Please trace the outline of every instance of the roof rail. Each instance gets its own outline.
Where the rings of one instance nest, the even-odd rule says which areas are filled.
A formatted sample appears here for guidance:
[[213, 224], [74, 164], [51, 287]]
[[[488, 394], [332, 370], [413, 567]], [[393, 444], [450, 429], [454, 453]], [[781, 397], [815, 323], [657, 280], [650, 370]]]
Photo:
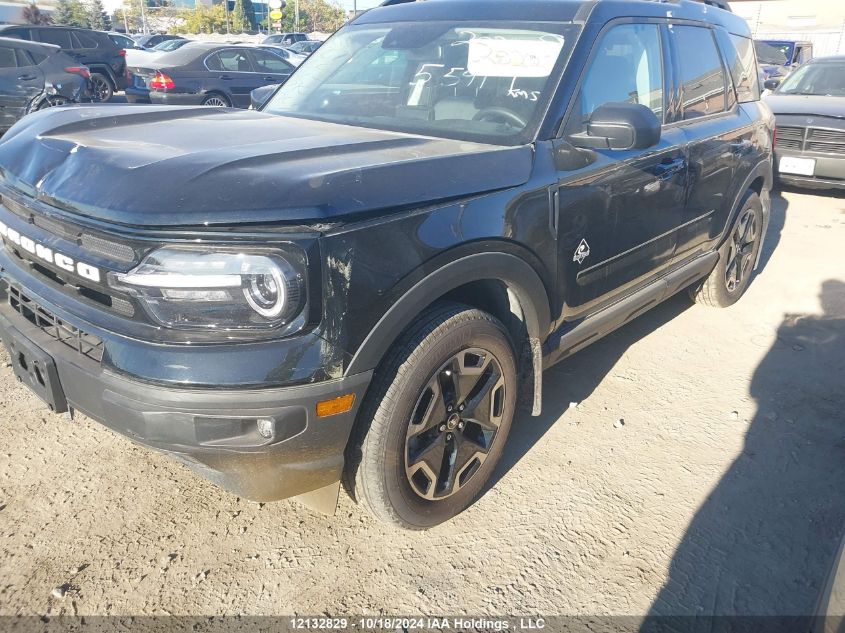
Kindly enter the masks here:
[[[715, 7], [730, 12], [732, 12], [727, 0], [692, 0], [706, 5]], [[676, 4], [680, 2], [680, 0], [657, 0], [661, 2], [674, 3]]]

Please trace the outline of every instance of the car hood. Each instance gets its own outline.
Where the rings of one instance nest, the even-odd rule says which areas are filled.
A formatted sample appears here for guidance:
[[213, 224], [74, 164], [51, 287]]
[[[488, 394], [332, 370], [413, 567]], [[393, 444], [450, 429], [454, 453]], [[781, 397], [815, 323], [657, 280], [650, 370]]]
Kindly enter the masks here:
[[765, 101], [775, 115], [813, 115], [845, 119], [845, 97], [837, 97], [802, 95], [782, 95], [775, 93], [765, 97]]
[[329, 223], [357, 213], [406, 208], [521, 185], [529, 179], [533, 158], [533, 146], [502, 147], [263, 114], [259, 112], [193, 107], [80, 106], [49, 110], [26, 117], [0, 140], [0, 174], [9, 185], [44, 202], [91, 218], [136, 226], [214, 225], [250, 222]]

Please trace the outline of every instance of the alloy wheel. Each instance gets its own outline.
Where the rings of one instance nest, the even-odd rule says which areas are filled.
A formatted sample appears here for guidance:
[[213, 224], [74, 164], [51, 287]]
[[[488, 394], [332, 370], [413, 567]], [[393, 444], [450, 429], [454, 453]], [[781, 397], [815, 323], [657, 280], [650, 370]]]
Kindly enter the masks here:
[[727, 257], [727, 263], [725, 271], [725, 281], [727, 290], [732, 293], [741, 286], [750, 273], [753, 264], [752, 260], [758, 235], [757, 218], [753, 209], [746, 209], [737, 223], [733, 232]]
[[440, 500], [455, 494], [471, 480], [486, 459], [498, 435], [504, 412], [506, 387], [501, 365], [491, 352], [478, 348], [461, 350], [440, 367], [429, 380], [414, 408], [407, 429], [405, 444], [405, 470], [408, 481], [416, 494], [427, 500]]
[[106, 79], [99, 75], [92, 75], [90, 80], [91, 82], [91, 86], [92, 100], [96, 102], [103, 102], [108, 100], [111, 96], [111, 88]]
[[215, 96], [211, 96], [206, 98], [203, 103], [203, 104], [207, 106], [218, 107], [228, 107], [229, 105], [223, 98]]

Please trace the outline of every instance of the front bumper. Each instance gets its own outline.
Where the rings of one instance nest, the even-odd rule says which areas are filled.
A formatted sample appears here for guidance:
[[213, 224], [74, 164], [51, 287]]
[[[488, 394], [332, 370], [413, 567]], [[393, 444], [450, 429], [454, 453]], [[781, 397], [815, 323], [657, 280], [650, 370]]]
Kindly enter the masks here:
[[[54, 361], [60, 385], [69, 406], [139, 443], [170, 454], [213, 482], [239, 496], [256, 501], [271, 501], [307, 493], [339, 482], [344, 462], [344, 452], [357, 412], [371, 378], [371, 372], [302, 386], [266, 389], [218, 390], [158, 386], [110, 371], [60, 340], [13, 308], [4, 293], [0, 293], [0, 333], [6, 343], [15, 338], [36, 346]], [[354, 405], [349, 412], [320, 418], [316, 414], [316, 403], [351, 393], [355, 395]], [[258, 419], [273, 420], [270, 437], [260, 434]]]
[[[783, 183], [808, 188], [826, 189], [835, 188], [845, 188], [845, 155], [827, 155], [796, 151], [775, 149], [775, 172], [779, 181]], [[807, 176], [780, 172], [779, 168], [781, 159], [785, 157], [790, 157], [806, 159], [811, 159], [815, 161], [815, 171], [813, 176]]]

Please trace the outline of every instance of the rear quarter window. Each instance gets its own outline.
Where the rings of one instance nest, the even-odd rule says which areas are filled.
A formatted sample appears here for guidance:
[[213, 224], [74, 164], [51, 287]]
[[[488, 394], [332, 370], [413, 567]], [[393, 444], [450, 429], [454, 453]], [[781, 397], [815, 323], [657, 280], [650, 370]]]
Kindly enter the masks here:
[[7, 47], [0, 47], [0, 68], [13, 68], [17, 67], [17, 65], [15, 53], [15, 49]]

